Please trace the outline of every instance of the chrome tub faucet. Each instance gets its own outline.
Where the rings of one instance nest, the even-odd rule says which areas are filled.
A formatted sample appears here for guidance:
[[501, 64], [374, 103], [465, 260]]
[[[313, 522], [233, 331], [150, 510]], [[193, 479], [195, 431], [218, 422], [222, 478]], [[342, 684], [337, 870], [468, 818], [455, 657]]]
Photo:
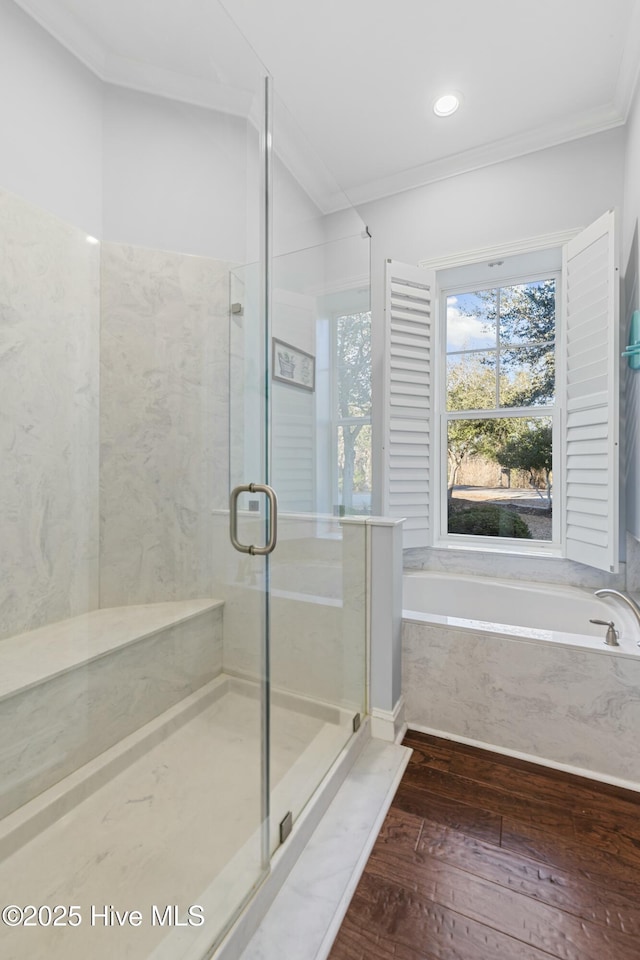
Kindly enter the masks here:
[[[616, 590], [614, 589], [607, 588], [595, 591], [595, 596], [600, 597], [609, 596], [616, 597], [629, 607], [634, 615], [638, 625], [638, 629], [640, 632], [640, 605], [631, 597], [625, 593]], [[640, 646], [640, 639], [637, 644]]]

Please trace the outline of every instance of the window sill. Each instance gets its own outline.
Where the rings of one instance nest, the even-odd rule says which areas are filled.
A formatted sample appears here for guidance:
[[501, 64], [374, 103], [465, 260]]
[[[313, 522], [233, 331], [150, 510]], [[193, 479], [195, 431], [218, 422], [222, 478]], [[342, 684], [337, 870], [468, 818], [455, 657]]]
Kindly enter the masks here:
[[526, 546], [516, 541], [503, 540], [499, 546], [485, 540], [460, 537], [460, 540], [440, 539], [433, 544], [433, 549], [453, 551], [459, 551], [542, 558], [563, 558], [564, 554], [562, 548], [557, 544], [546, 544], [541, 541], [531, 542]]

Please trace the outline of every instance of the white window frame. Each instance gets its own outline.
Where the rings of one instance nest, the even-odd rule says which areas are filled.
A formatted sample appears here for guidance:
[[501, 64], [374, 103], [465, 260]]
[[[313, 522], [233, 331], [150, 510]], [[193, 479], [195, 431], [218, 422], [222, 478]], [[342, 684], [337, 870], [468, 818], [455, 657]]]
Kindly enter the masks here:
[[[511, 554], [559, 557], [564, 555], [564, 545], [562, 454], [562, 428], [564, 413], [562, 398], [564, 394], [564, 359], [562, 355], [563, 294], [561, 270], [532, 271], [522, 273], [497, 273], [488, 286], [484, 281], [474, 289], [500, 288], [550, 279], [556, 281], [556, 312], [554, 342], [556, 379], [554, 404], [547, 406], [501, 408], [494, 410], [446, 411], [446, 332], [447, 298], [453, 295], [470, 292], [473, 282], [441, 285], [436, 272], [436, 292], [437, 314], [434, 350], [436, 360], [434, 374], [434, 446], [439, 454], [437, 497], [438, 503], [434, 512], [434, 546], [447, 549], [456, 548]], [[485, 537], [448, 533], [447, 454], [447, 422], [456, 419], [506, 419], [520, 416], [552, 419], [552, 428], [554, 495], [552, 522], [552, 540], [548, 541], [501, 537]]]

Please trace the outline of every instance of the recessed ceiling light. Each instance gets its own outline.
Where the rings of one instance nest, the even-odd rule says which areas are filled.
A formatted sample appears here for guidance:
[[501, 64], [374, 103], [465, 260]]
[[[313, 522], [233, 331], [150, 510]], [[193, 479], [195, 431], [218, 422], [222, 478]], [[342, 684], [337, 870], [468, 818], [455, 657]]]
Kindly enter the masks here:
[[449, 93], [438, 98], [434, 103], [433, 108], [434, 112], [437, 116], [444, 117], [452, 115], [458, 108], [460, 104], [460, 99], [459, 95], [453, 93]]

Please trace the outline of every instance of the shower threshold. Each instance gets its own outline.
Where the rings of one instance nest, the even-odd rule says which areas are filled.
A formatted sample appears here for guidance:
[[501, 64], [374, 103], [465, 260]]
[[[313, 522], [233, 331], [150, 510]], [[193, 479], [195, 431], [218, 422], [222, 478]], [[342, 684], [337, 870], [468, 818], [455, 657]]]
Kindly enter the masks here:
[[[0, 822], [0, 900], [3, 905], [60, 908], [50, 917], [46, 909], [35, 915], [35, 926], [3, 927], [3, 960], [70, 960], [74, 958], [147, 960], [179, 926], [193, 925], [194, 938], [215, 940], [228, 925], [247, 894], [263, 879], [260, 792], [261, 756], [259, 687], [254, 682], [222, 675]], [[271, 805], [274, 828], [287, 810], [299, 811], [349, 737], [353, 713], [283, 692], [271, 696]]]

